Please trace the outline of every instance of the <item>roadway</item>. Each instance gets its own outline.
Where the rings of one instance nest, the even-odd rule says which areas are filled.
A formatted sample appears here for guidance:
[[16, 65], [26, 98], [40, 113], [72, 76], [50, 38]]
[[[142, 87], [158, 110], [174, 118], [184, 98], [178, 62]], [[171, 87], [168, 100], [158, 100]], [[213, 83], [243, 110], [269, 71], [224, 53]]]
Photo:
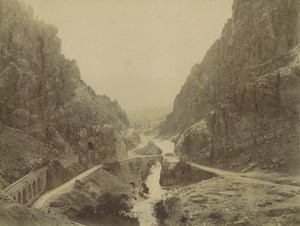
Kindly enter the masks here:
[[[47, 206], [51, 201], [59, 196], [72, 190], [74, 186], [76, 180], [80, 180], [92, 174], [104, 166], [102, 164], [92, 167], [92, 168], [85, 171], [67, 182], [50, 191], [47, 192], [40, 196], [31, 206], [31, 207], [36, 208], [41, 208]], [[120, 160], [120, 162], [122, 162], [130, 160], [136, 158], [154, 158], [163, 157], [160, 155], [138, 155], [136, 156], [128, 157], [128, 158]]]
[[73, 188], [74, 185], [76, 180], [79, 180], [90, 175], [98, 170], [104, 166], [102, 165], [97, 165], [86, 171], [85, 171], [67, 182], [52, 190], [45, 193], [38, 198], [31, 206], [31, 207], [36, 208], [41, 208], [47, 206], [50, 202], [50, 201], [63, 194], [69, 191]]
[[191, 165], [192, 167], [200, 169], [205, 171], [210, 172], [223, 177], [225, 178], [229, 178], [240, 181], [241, 182], [253, 184], [258, 184], [272, 186], [279, 187], [287, 189], [300, 189], [300, 186], [283, 184], [280, 184], [273, 182], [257, 178], [256, 178], [251, 174], [248, 175], [247, 173], [242, 174], [238, 172], [236, 172], [228, 171], [211, 167], [205, 166], [192, 162], [187, 161], [187, 163]]

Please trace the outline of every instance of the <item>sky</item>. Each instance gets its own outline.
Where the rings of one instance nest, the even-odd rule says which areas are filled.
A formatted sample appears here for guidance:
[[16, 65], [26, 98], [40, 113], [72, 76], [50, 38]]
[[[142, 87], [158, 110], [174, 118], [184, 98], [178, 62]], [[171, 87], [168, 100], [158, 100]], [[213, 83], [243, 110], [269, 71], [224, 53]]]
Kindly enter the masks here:
[[175, 98], [190, 72], [192, 66], [201, 61], [206, 52], [215, 40], [219, 38], [224, 25], [231, 16], [232, 0], [23, 0], [33, 6], [35, 15], [49, 23], [55, 24], [58, 28], [58, 35], [62, 40], [62, 53], [68, 58], [76, 60], [80, 69], [82, 79], [95, 90], [97, 94], [105, 94], [113, 100], [116, 99], [124, 110], [131, 110], [172, 105]]

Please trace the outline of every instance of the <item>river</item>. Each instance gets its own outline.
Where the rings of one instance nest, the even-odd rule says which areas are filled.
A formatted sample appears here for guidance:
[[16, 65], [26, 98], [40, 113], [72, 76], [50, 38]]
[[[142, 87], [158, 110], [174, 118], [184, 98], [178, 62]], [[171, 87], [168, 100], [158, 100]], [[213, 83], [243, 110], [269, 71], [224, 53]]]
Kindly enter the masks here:
[[[165, 190], [160, 186], [159, 182], [160, 178], [161, 166], [160, 162], [157, 162], [156, 165], [155, 165], [151, 168], [150, 173], [145, 182], [146, 185], [148, 186], [149, 190], [148, 198], [139, 202], [134, 205], [133, 211], [134, 213], [138, 218], [141, 226], [153, 226], [157, 225], [156, 219], [153, 215], [153, 205], [158, 201], [162, 199], [165, 193]], [[163, 155], [167, 153], [174, 153], [174, 144], [171, 142], [167, 140], [163, 140], [153, 139], [153, 141], [156, 145], [162, 149], [163, 153], [162, 152]]]

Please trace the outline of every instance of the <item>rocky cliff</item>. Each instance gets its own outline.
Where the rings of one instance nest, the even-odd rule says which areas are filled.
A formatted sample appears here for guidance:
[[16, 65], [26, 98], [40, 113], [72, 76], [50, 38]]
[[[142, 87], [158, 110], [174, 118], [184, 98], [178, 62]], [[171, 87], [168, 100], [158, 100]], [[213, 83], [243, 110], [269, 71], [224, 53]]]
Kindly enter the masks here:
[[[105, 124], [114, 129], [114, 138], [113, 151], [118, 152], [117, 148], [121, 146], [121, 153], [112, 153], [118, 156], [126, 156], [126, 147], [116, 137], [128, 127], [129, 123], [126, 115], [116, 101], [111, 101], [109, 97], [98, 95], [86, 84], [80, 79], [80, 72], [75, 60], [66, 59], [61, 52], [61, 41], [57, 34], [58, 30], [54, 25], [48, 24], [34, 17], [32, 8], [25, 5], [23, 1], [13, 0], [0, 0], [0, 7], [0, 110], [1, 128], [9, 127], [18, 129], [24, 133], [48, 145], [50, 149], [58, 150], [58, 156], [87, 148], [87, 143], [83, 144], [79, 142], [96, 136], [97, 141], [103, 140], [100, 135], [107, 134]], [[24, 149], [23, 153], [30, 156], [29, 149]], [[1, 146], [1, 151], [6, 150], [7, 146]], [[26, 158], [23, 154], [15, 157]], [[81, 138], [84, 133], [84, 139]]]
[[[184, 85], [174, 101], [173, 110], [161, 127], [161, 133], [165, 135], [174, 135], [179, 134], [176, 147], [176, 151], [182, 158], [189, 159], [203, 163], [210, 164], [236, 158], [250, 158], [249, 162], [257, 162], [263, 157], [273, 158], [265, 167], [271, 167], [273, 160], [277, 163], [287, 161], [290, 156], [298, 155], [299, 141], [300, 82], [300, 47], [299, 43], [300, 33], [300, 1], [294, 0], [233, 0], [232, 18], [227, 21], [220, 37], [208, 50], [202, 62], [194, 66]], [[241, 159], [237, 159], [239, 163]]]
[[164, 186], [165, 187], [179, 185], [184, 185], [199, 182], [203, 180], [205, 180], [210, 179], [218, 175], [203, 170], [194, 168], [190, 165], [187, 163], [183, 161], [175, 162], [169, 162], [166, 158], [162, 163], [162, 169], [160, 173], [160, 185]]

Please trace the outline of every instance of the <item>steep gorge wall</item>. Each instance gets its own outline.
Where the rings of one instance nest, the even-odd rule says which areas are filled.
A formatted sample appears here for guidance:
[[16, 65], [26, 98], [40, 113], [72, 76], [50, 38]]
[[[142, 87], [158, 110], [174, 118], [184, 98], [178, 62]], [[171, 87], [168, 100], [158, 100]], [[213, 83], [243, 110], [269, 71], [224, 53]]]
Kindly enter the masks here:
[[[96, 94], [93, 90], [81, 80], [80, 73], [75, 60], [66, 59], [61, 52], [61, 40], [57, 36], [58, 28], [34, 17], [32, 8], [25, 5], [23, 1], [13, 0], [0, 0], [0, 119], [1, 124], [0, 139], [5, 139], [5, 126], [17, 129], [41, 142], [46, 143], [52, 151], [58, 151], [56, 157], [78, 150], [87, 149], [86, 144], [79, 144], [84, 132], [86, 141], [91, 137], [97, 140], [98, 150], [103, 146], [117, 156], [126, 157], [126, 145], [121, 136], [128, 127], [129, 123], [126, 115], [116, 101], [111, 101], [109, 97]], [[39, 153], [34, 154], [28, 149], [21, 150], [18, 156], [6, 154], [17, 141], [12, 139], [6, 146], [6, 142], [1, 142], [1, 154], [4, 159], [12, 163], [20, 159], [28, 170], [33, 159], [40, 159]], [[103, 137], [107, 127], [114, 129], [112, 137], [112, 145], [103, 142]], [[122, 149], [119, 154], [118, 149]]]
[[297, 130], [299, 126], [300, 96], [300, 46], [298, 45], [300, 36], [299, 21], [299, 0], [293, 0], [234, 0], [232, 18], [228, 20], [221, 34], [221, 38], [216, 41], [208, 51], [202, 62], [194, 66], [186, 82], [174, 102], [173, 111], [162, 125], [161, 134], [170, 135], [182, 134], [178, 137], [176, 152], [184, 158], [210, 164], [222, 158], [233, 158], [241, 152], [248, 148], [261, 149], [260, 142], [256, 143], [255, 139], [263, 139], [272, 130], [276, 130], [276, 124], [288, 124], [292, 120], [291, 126], [287, 126], [285, 130], [277, 133], [276, 140], [285, 140], [287, 135], [292, 144], [289, 148], [290, 150], [281, 150], [272, 150], [282, 157], [290, 152], [297, 151], [299, 147], [299, 135]]

